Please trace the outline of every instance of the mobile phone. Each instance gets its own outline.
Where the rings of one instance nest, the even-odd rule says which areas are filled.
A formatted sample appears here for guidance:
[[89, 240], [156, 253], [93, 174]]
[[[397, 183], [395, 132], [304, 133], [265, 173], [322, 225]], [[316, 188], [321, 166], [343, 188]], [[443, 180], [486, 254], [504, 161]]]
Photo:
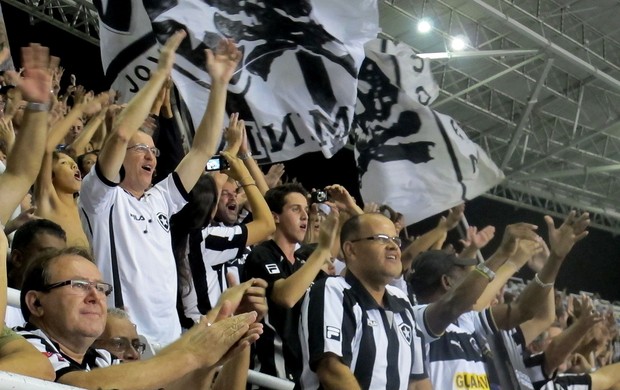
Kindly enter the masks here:
[[223, 156], [219, 155], [215, 155], [214, 157], [209, 160], [208, 161], [206, 165], [205, 171], [211, 172], [212, 171], [221, 171], [229, 168], [229, 166], [228, 162]]

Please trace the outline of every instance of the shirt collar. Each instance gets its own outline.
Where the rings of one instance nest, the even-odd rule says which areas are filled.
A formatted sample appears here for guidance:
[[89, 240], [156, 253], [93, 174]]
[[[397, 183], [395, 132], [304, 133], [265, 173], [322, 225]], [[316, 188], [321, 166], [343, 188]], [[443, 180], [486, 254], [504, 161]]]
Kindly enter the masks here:
[[384, 293], [383, 300], [384, 307], [382, 307], [378, 304], [359, 280], [350, 270], [347, 270], [345, 277], [345, 281], [351, 286], [351, 288], [355, 293], [361, 306], [365, 309], [379, 309], [388, 310], [394, 312], [402, 312], [407, 310], [408, 308], [401, 299], [398, 298], [389, 293], [387, 286]]

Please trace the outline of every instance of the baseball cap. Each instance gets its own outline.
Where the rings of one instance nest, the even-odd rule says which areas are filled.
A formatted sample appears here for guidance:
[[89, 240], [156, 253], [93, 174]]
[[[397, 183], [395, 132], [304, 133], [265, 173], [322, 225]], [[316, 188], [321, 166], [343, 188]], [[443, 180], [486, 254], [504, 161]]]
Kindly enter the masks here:
[[412, 266], [412, 272], [409, 276], [409, 281], [412, 285], [415, 292], [418, 289], [425, 289], [435, 284], [440, 280], [441, 276], [448, 273], [453, 266], [470, 266], [478, 264], [478, 260], [471, 258], [459, 258], [454, 254], [445, 252], [441, 250], [429, 250], [418, 255], [414, 260]]

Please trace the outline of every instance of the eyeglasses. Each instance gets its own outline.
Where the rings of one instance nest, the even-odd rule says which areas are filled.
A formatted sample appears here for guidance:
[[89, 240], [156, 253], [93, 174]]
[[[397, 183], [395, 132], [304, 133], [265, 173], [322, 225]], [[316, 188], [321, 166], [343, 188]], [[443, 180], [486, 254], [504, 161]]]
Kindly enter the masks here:
[[50, 291], [54, 289], [69, 285], [73, 290], [84, 294], [88, 293], [91, 287], [95, 289], [97, 293], [102, 294], [106, 296], [110, 295], [113, 289], [112, 285], [102, 282], [92, 282], [84, 280], [67, 280], [43, 286], [43, 291]]
[[149, 150], [155, 157], [159, 157], [160, 153], [159, 149], [155, 147], [149, 147], [148, 145], [144, 144], [135, 144], [135, 145], [128, 147], [127, 150], [132, 150], [132, 149], [139, 153], [143, 153], [146, 154]]
[[105, 348], [120, 354], [124, 353], [128, 351], [132, 348], [136, 350], [139, 354], [143, 354], [146, 348], [146, 344], [139, 340], [135, 339], [131, 341], [125, 337], [114, 337], [116, 338], [104, 339], [100, 339], [96, 340], [96, 343]]
[[385, 245], [392, 243], [396, 244], [400, 248], [402, 244], [402, 240], [398, 237], [397, 236], [391, 237], [387, 235], [383, 234], [378, 234], [371, 236], [357, 239], [353, 240], [348, 240], [351, 242], [357, 242], [367, 240], [379, 241], [381, 243]]

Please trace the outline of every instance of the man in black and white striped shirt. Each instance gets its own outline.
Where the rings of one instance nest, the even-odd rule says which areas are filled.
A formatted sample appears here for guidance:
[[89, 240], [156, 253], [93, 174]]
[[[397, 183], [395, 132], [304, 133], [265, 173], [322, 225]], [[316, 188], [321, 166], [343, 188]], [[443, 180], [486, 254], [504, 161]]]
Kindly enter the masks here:
[[364, 214], [352, 218], [346, 222], [341, 231], [341, 240], [347, 266], [347, 273], [345, 277], [328, 278], [315, 283], [303, 301], [299, 332], [302, 346], [303, 366], [301, 385], [303, 389], [335, 388], [342, 389], [431, 389], [424, 363], [423, 339], [414, 319], [412, 307], [405, 294], [398, 289], [387, 284], [401, 273], [399, 241], [394, 224], [381, 214]]

